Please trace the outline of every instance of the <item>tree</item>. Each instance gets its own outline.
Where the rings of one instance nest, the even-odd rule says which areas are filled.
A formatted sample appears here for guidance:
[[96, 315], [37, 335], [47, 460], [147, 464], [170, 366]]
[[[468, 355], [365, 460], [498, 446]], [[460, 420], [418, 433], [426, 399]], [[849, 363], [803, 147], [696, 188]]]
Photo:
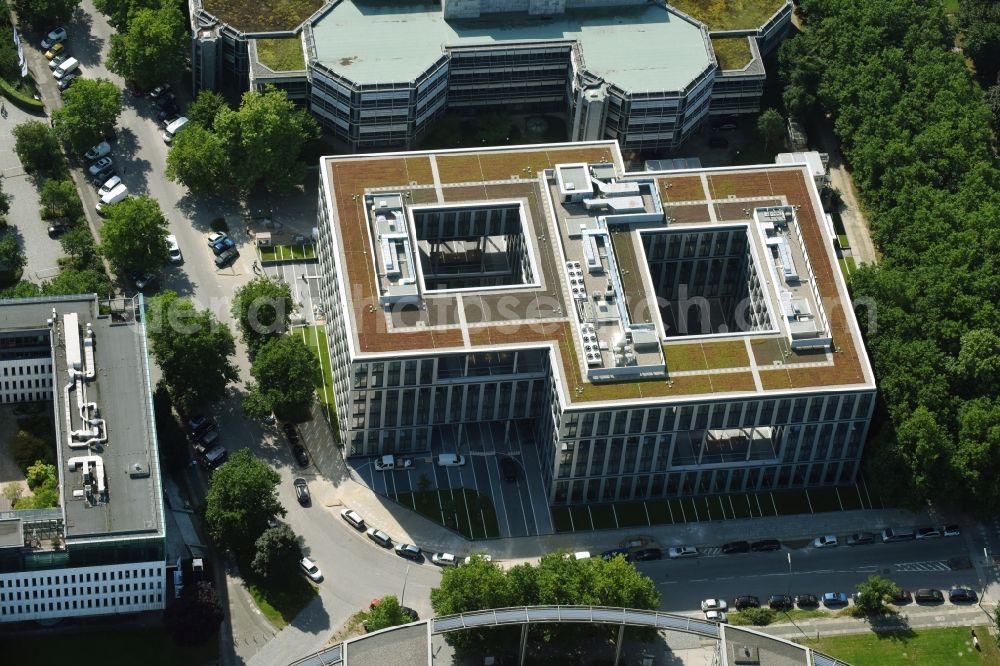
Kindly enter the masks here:
[[227, 326], [218, 322], [212, 313], [206, 310], [198, 311], [190, 299], [180, 297], [172, 291], [167, 291], [151, 300], [147, 316], [147, 330], [151, 344], [151, 351], [159, 366], [173, 403], [184, 414], [191, 414], [220, 400], [225, 394], [226, 388], [230, 383], [239, 379], [239, 373], [232, 360], [235, 353], [235, 342], [231, 332]]
[[276, 527], [266, 529], [255, 542], [255, 553], [251, 566], [253, 572], [262, 577], [281, 579], [296, 575], [299, 561], [302, 557], [302, 551], [297, 537], [289, 526], [283, 524]]
[[960, 0], [957, 18], [958, 26], [962, 34], [961, 43], [963, 52], [974, 62], [980, 79], [987, 82], [995, 81], [1000, 69], [1000, 3], [996, 0]]
[[15, 506], [17, 502], [21, 497], [23, 493], [23, 489], [20, 483], [16, 482], [10, 482], [3, 485], [2, 494], [10, 506]]
[[961, 337], [959, 354], [955, 362], [955, 369], [964, 386], [975, 386], [982, 390], [993, 393], [1000, 389], [1000, 336], [990, 330], [984, 329], [974, 329], [964, 333]]
[[222, 108], [228, 108], [225, 98], [220, 93], [210, 90], [205, 89], [200, 91], [192, 102], [187, 108], [185, 114], [191, 122], [196, 123], [209, 130], [213, 128], [216, 116]]
[[169, 604], [164, 616], [164, 621], [176, 644], [189, 646], [205, 644], [216, 634], [224, 616], [218, 596], [212, 585], [206, 581], [200, 581], [193, 584], [185, 585], [178, 603]]
[[[525, 600], [513, 596], [511, 587], [503, 570], [497, 563], [487, 561], [481, 557], [473, 557], [468, 564], [443, 570], [440, 585], [431, 590], [431, 604], [436, 615], [441, 616], [494, 608], [521, 605]], [[534, 568], [527, 565], [533, 573]]]
[[244, 401], [244, 410], [248, 416], [259, 418], [271, 413], [285, 417], [294, 417], [307, 409], [313, 398], [317, 368], [317, 357], [298, 337], [281, 336], [264, 344], [255, 357], [250, 371], [256, 382], [247, 385], [248, 394]]
[[153, 395], [153, 403], [159, 455], [164, 468], [173, 472], [179, 471], [186, 465], [189, 459], [187, 436], [175, 415], [168, 391], [162, 379], [157, 385]]
[[985, 99], [987, 105], [994, 117], [994, 121], [996, 125], [1000, 126], [1000, 77], [998, 81], [986, 90]]
[[78, 270], [83, 270], [91, 268], [103, 273], [103, 268], [98, 261], [100, 254], [91, 232], [84, 219], [80, 218], [66, 231], [59, 238], [60, 245], [70, 259], [70, 266]]
[[51, 508], [59, 505], [59, 495], [57, 471], [54, 465], [38, 460], [28, 467], [26, 473], [27, 484], [32, 491], [32, 496], [19, 498], [14, 505], [18, 509], [28, 509]]
[[26, 259], [22, 253], [16, 237], [11, 233], [5, 233], [0, 238], [0, 288], [6, 288], [13, 285], [20, 279]]
[[319, 137], [319, 129], [314, 119], [288, 99], [286, 92], [269, 87], [264, 92], [250, 91], [244, 94], [239, 111], [222, 108], [215, 118], [214, 129], [228, 148], [236, 182], [242, 191], [247, 192], [257, 183], [264, 183], [269, 190], [285, 190], [302, 183], [306, 166], [300, 161], [303, 146]]
[[58, 140], [53, 130], [46, 124], [39, 121], [27, 121], [14, 127], [13, 133], [15, 137], [15, 150], [24, 169], [30, 173], [36, 172], [49, 173], [59, 173], [63, 171], [63, 159]]
[[867, 580], [860, 583], [856, 586], [857, 593], [855, 604], [858, 611], [867, 615], [878, 615], [885, 614], [887, 610], [886, 606], [899, 592], [898, 586], [893, 582], [876, 575], [871, 575]]
[[29, 488], [33, 490], [42, 486], [47, 483], [57, 483], [57, 477], [56, 469], [54, 465], [38, 460], [28, 468], [26, 475], [26, 481]]
[[120, 33], [127, 30], [131, 16], [142, 9], [155, 9], [160, 6], [160, 0], [95, 0], [94, 4], [96, 9], [107, 16], [110, 24]]
[[72, 180], [66, 179], [59, 180], [47, 179], [43, 185], [39, 200], [42, 206], [41, 217], [46, 220], [60, 218], [74, 221], [83, 215], [83, 207], [78, 193]]
[[106, 295], [112, 292], [112, 283], [102, 269], [94, 268], [79, 269], [71, 267], [63, 269], [55, 278], [44, 284], [42, 289], [45, 295], [65, 295], [94, 293], [100, 295]]
[[11, 7], [17, 14], [21, 23], [37, 28], [69, 20], [79, 5], [80, 0], [12, 0]]
[[81, 78], [64, 92], [62, 107], [52, 112], [52, 121], [56, 135], [65, 147], [73, 154], [81, 155], [111, 133], [122, 110], [122, 94], [118, 86], [106, 79], [95, 79]]
[[287, 283], [264, 276], [260, 276], [238, 288], [234, 294], [232, 309], [232, 314], [238, 324], [243, 342], [249, 347], [251, 355], [255, 354], [268, 339], [281, 335], [287, 330], [293, 306], [290, 287]]
[[42, 292], [40, 287], [34, 283], [22, 280], [4, 290], [0, 291], [0, 297], [5, 298], [28, 298], [41, 296]]
[[766, 151], [769, 144], [773, 143], [778, 144], [783, 140], [785, 132], [785, 125], [784, 120], [780, 114], [774, 108], [769, 108], [760, 114], [757, 123], [757, 130], [764, 142]]
[[278, 501], [276, 488], [281, 478], [276, 471], [258, 459], [247, 449], [241, 449], [232, 455], [228, 461], [217, 469], [210, 480], [206, 499], [205, 518], [210, 534], [220, 548], [231, 550], [238, 555], [247, 557], [252, 554], [257, 537], [267, 528], [269, 521], [285, 515], [286, 511]]
[[170, 179], [186, 186], [193, 194], [216, 194], [233, 187], [232, 169], [227, 148], [219, 137], [199, 124], [192, 123], [175, 137], [167, 157], [166, 175]]
[[121, 202], [107, 208], [107, 218], [101, 229], [102, 240], [100, 246], [101, 253], [107, 258], [115, 272], [122, 274], [132, 270], [154, 270], [169, 262], [168, 249], [165, 238], [168, 232], [168, 226], [157, 201], [147, 196], [128, 197]]
[[145, 91], [165, 82], [177, 78], [185, 69], [190, 46], [189, 28], [177, 4], [169, 3], [156, 9], [142, 8], [129, 15], [127, 30], [111, 35], [108, 68]]
[[2, 181], [0, 181], [0, 228], [4, 227], [5, 216], [9, 213], [10, 207], [10, 195], [3, 191], [2, 186]]
[[391, 627], [406, 624], [411, 621], [410, 616], [404, 611], [397, 598], [393, 595], [388, 595], [380, 598], [378, 603], [371, 607], [365, 614], [365, 628], [368, 632], [372, 632]]

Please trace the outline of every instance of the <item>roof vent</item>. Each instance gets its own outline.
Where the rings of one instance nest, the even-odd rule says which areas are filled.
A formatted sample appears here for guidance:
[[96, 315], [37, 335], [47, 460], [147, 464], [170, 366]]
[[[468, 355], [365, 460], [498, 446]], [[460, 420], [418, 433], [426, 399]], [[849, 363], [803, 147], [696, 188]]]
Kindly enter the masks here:
[[129, 465], [129, 474], [130, 478], [146, 478], [150, 476], [149, 469], [147, 465], [140, 463], [133, 463]]

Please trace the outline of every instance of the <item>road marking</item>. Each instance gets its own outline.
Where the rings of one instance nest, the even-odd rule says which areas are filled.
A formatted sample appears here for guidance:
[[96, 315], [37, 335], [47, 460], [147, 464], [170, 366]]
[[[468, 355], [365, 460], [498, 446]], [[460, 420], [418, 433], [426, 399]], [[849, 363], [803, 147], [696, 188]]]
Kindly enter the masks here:
[[[490, 482], [490, 487], [495, 497], [499, 499], [499, 504], [503, 507], [502, 509], [508, 537], [512, 536], [510, 525], [506, 499], [503, 494], [503, 488], [500, 482], [499, 476], [499, 471], [495, 469], [496, 457], [494, 452], [494, 457], [486, 459], [487, 472]], [[492, 428], [486, 428], [485, 432], [489, 435], [490, 443], [495, 452], [496, 444], [493, 435]], [[483, 426], [479, 425], [480, 434], [483, 440], [485, 439]], [[497, 479], [496, 486], [494, 483], [493, 474], [491, 471], [496, 473]], [[495, 488], [499, 489], [498, 493]]]

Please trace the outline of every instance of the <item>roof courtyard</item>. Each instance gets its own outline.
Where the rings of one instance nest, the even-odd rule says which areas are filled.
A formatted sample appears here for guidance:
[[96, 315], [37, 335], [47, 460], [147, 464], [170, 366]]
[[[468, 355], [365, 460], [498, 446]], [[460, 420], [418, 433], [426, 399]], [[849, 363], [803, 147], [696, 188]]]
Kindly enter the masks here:
[[242, 0], [203, 0], [203, 8], [220, 20], [245, 33], [294, 30], [324, 4], [323, 0], [260, 0], [253, 2]]
[[668, 0], [670, 5], [699, 21], [704, 22], [710, 31], [746, 30], [760, 28], [779, 10], [786, 5], [786, 0]]
[[[681, 397], [717, 393], [751, 393], [841, 385], [869, 385], [873, 383], [854, 316], [843, 308], [848, 296], [835, 262], [816, 191], [804, 167], [776, 165], [696, 171], [626, 174], [614, 141], [543, 146], [326, 158], [328, 196], [336, 213], [342, 283], [351, 285], [352, 345], [358, 354], [490, 349], [543, 343], [558, 351], [558, 372], [572, 401]], [[689, 296], [705, 306], [700, 315], [678, 298], [675, 276], [682, 271], [727, 274], [731, 293], [718, 293], [722, 278], [704, 280]], [[681, 325], [691, 311], [697, 321]]]

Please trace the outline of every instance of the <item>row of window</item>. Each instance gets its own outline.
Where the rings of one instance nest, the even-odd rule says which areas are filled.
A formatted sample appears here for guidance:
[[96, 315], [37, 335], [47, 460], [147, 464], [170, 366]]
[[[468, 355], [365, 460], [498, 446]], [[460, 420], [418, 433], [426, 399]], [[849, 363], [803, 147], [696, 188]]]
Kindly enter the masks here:
[[96, 599], [87, 599], [47, 602], [38, 603], [10, 605], [11, 606], [0, 605], [0, 616], [20, 616], [26, 614], [91, 609], [124, 607], [155, 603], [163, 604], [163, 595], [160, 593], [155, 595], [148, 594], [117, 597], [107, 597]]
[[72, 573], [68, 573], [52, 575], [43, 575], [21, 578], [0, 579], [0, 589], [4, 589], [6, 582], [6, 587], [10, 589], [17, 588], [26, 588], [43, 585], [62, 585], [82, 583], [128, 580], [132, 578], [149, 577], [163, 577], [163, 569], [159, 567], [153, 567], [147, 568], [143, 567], [133, 570], [126, 569], [120, 570]]
[[162, 590], [163, 584], [162, 580], [134, 583], [117, 583], [117, 591], [115, 584], [107, 585], [95, 585], [65, 588], [61, 587], [37, 588], [29, 590], [10, 592], [0, 592], [0, 602], [9, 601], [21, 601], [23, 596], [23, 600], [36, 599], [71, 597], [86, 595], [116, 593], [139, 591], [147, 591], [147, 585], [149, 590]]
[[29, 366], [22, 365], [14, 366], [5, 365], [2, 369], [2, 377], [12, 376], [39, 375], [52, 373], [52, 364], [48, 364]]
[[51, 391], [46, 391], [38, 392], [31, 391], [27, 392], [9, 392], [0, 393], [0, 402], [5, 403], [12, 403], [27, 402], [49, 400], [53, 397]]

